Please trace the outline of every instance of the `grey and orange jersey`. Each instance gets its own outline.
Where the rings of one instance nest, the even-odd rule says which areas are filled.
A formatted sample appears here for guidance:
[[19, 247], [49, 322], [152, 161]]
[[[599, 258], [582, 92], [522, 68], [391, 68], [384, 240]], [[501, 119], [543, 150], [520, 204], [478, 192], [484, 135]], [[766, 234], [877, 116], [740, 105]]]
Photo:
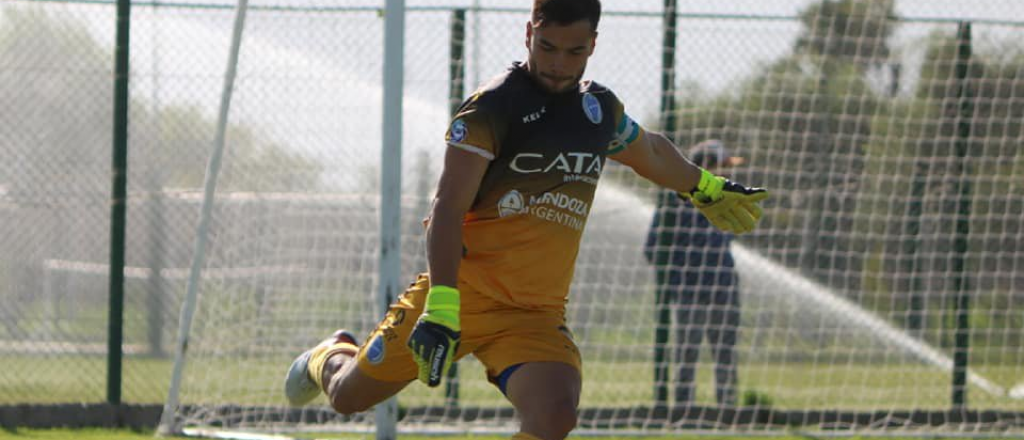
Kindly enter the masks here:
[[466, 251], [460, 269], [460, 288], [471, 288], [504, 303], [520, 307], [547, 309], [564, 308], [582, 235], [607, 156], [621, 151], [644, 136], [643, 129], [625, 113], [623, 105], [609, 89], [594, 82], [584, 81], [570, 91], [555, 94], [545, 91], [531, 78], [522, 65], [514, 64], [509, 70], [480, 89], [465, 101], [454, 117], [446, 136], [447, 145], [478, 154], [490, 160], [474, 202], [464, 221], [463, 236]]

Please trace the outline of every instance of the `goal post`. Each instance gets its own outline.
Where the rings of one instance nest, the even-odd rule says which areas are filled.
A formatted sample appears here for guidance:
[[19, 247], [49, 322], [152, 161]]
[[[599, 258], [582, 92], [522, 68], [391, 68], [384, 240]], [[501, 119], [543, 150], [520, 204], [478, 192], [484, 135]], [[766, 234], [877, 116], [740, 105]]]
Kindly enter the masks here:
[[[394, 127], [403, 127], [404, 54], [405, 0], [386, 0], [385, 6], [383, 102], [382, 124], [380, 214], [378, 285], [374, 310], [378, 316], [384, 316], [391, 304], [397, 300], [401, 287], [401, 241], [402, 229], [401, 224], [402, 162], [402, 130]], [[397, 397], [393, 396], [375, 407], [376, 440], [395, 440], [398, 411]]]
[[217, 187], [226, 140], [231, 101], [238, 64], [238, 58], [245, 22], [248, 0], [237, 0], [231, 38], [224, 76], [215, 134], [204, 177], [204, 190], [187, 284], [185, 297], [181, 309], [174, 359], [168, 393], [157, 431], [159, 435], [174, 435], [182, 432], [182, 428], [176, 416], [180, 400], [179, 396], [183, 374], [188, 357], [189, 343], [198, 298], [199, 284], [206, 260], [210, 226]]
[[[665, 215], [671, 197], [610, 159], [605, 165], [578, 255], [566, 318], [583, 357], [583, 386], [576, 433], [591, 435], [765, 434], [798, 431], [811, 434], [1021, 435], [1024, 422], [1024, 304], [1024, 238], [1021, 234], [1024, 120], [1024, 25], [1001, 17], [1024, 16], [1022, 6], [1009, 0], [994, 0], [971, 16], [971, 40], [956, 32], [965, 17], [937, 18], [926, 1], [830, 0], [787, 4], [783, 12], [707, 11], [685, 2], [666, 1], [672, 12], [606, 0], [600, 38], [586, 75], [614, 89], [631, 116], [688, 148], [703, 139], [717, 139], [744, 164], [726, 171], [735, 181], [769, 188], [764, 217], [755, 233], [731, 239], [700, 228], [684, 204]], [[451, 102], [472, 92], [475, 83], [458, 90], [466, 71], [497, 73], [522, 56], [523, 8], [409, 5], [393, 0], [364, 7], [251, 7], [245, 45], [232, 59], [238, 66], [232, 115], [220, 114], [227, 134], [270, 137], [309, 161], [279, 159], [261, 162], [226, 149], [223, 170], [233, 184], [165, 198], [169, 209], [200, 210], [208, 223], [189, 285], [178, 354], [162, 428], [198, 436], [303, 438], [338, 431], [390, 439], [406, 433], [516, 433], [515, 412], [472, 356], [461, 361], [448, 389], [411, 384], [396, 399], [364, 413], [342, 417], [321, 398], [303, 408], [289, 408], [280, 388], [291, 359], [340, 327], [365, 338], [381, 319], [384, 308], [425, 265], [421, 222], [440, 169]], [[98, 267], [53, 258], [46, 269], [57, 277], [85, 277]], [[719, 301], [721, 277], [733, 277], [738, 293]], [[235, 122], [263, 127], [250, 133], [231, 132]], [[312, 168], [319, 172], [309, 185], [293, 183]], [[183, 276], [179, 265], [163, 269], [175, 281]]]

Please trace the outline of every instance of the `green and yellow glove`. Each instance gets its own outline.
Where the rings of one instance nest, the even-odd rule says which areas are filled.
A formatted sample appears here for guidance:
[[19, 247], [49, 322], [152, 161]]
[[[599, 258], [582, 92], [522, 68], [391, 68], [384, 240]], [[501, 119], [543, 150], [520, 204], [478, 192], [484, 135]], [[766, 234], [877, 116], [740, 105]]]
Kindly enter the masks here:
[[447, 373], [451, 366], [459, 345], [461, 332], [459, 317], [460, 311], [460, 297], [457, 289], [446, 286], [434, 285], [428, 293], [424, 310], [415, 325], [407, 343], [412, 352], [414, 360], [418, 366], [418, 379], [430, 387], [436, 387]]
[[770, 196], [764, 188], [749, 188], [731, 181], [721, 176], [717, 176], [707, 170], [701, 169], [701, 178], [697, 187], [689, 193], [679, 193], [680, 197], [687, 199], [715, 226], [724, 231], [736, 234], [742, 234], [753, 230], [762, 215], [762, 210], [758, 203]]

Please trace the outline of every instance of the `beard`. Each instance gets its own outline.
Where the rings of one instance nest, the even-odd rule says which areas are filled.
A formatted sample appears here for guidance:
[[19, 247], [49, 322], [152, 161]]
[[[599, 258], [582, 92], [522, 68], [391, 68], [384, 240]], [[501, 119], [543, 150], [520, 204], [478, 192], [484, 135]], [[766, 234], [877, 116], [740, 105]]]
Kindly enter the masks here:
[[568, 78], [553, 78], [542, 72], [536, 70], [537, 63], [531, 58], [526, 62], [529, 67], [528, 71], [535, 81], [550, 93], [563, 93], [574, 89], [582, 79], [586, 68], [585, 62], [579, 73]]

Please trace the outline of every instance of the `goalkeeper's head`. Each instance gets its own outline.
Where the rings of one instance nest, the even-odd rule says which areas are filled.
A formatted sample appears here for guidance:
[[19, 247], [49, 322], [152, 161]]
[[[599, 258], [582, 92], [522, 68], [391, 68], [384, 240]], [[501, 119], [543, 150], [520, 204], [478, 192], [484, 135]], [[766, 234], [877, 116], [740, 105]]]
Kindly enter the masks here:
[[534, 0], [531, 15], [531, 24], [536, 27], [541, 27], [552, 24], [561, 25], [568, 25], [584, 19], [589, 23], [591, 32], [597, 32], [601, 14], [601, 5], [600, 0]]
[[744, 158], [730, 155], [726, 147], [722, 141], [714, 139], [704, 141], [693, 146], [688, 153], [688, 157], [693, 163], [718, 175], [725, 175], [732, 168], [745, 162]]
[[589, 57], [594, 51], [601, 12], [601, 0], [534, 0], [530, 22], [526, 25], [526, 46], [528, 50], [527, 70], [537, 83], [550, 92], [557, 93], [573, 89], [582, 77]]

